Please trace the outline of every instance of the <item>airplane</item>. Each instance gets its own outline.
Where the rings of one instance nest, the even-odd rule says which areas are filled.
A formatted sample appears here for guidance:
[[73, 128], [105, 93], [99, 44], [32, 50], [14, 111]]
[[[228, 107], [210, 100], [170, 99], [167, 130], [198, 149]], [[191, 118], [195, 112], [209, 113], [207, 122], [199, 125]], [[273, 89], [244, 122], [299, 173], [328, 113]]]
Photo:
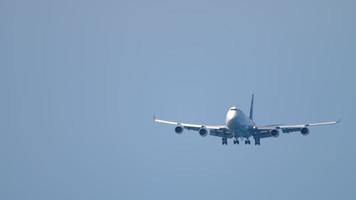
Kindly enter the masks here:
[[239, 144], [239, 139], [244, 140], [246, 144], [251, 145], [250, 137], [254, 138], [255, 145], [260, 145], [260, 139], [274, 137], [278, 137], [281, 131], [283, 133], [299, 132], [305, 136], [309, 134], [309, 127], [315, 126], [330, 125], [338, 123], [340, 121], [332, 121], [316, 123], [298, 124], [293, 125], [279, 124], [268, 125], [260, 126], [256, 124], [253, 120], [254, 95], [252, 94], [251, 104], [250, 109], [249, 117], [241, 110], [236, 107], [231, 107], [227, 112], [226, 117], [226, 121], [225, 125], [206, 125], [192, 124], [169, 121], [158, 119], [154, 115], [154, 121], [158, 123], [168, 124], [177, 126], [174, 129], [177, 134], [182, 134], [184, 129], [198, 131], [199, 135], [203, 137], [207, 136], [210, 132], [210, 135], [220, 137], [222, 138], [222, 145], [227, 145], [228, 138], [233, 140], [233, 144]]

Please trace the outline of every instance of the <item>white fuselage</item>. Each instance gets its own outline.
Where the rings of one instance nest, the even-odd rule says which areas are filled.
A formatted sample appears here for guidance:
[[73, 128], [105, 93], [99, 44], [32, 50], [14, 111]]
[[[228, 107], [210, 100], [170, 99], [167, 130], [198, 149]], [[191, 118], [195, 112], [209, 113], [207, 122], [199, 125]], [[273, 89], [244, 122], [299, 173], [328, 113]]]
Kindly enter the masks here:
[[234, 137], [250, 137], [252, 134], [252, 130], [255, 124], [251, 119], [246, 116], [243, 112], [235, 107], [233, 107], [228, 110], [226, 117], [226, 125], [233, 133]]

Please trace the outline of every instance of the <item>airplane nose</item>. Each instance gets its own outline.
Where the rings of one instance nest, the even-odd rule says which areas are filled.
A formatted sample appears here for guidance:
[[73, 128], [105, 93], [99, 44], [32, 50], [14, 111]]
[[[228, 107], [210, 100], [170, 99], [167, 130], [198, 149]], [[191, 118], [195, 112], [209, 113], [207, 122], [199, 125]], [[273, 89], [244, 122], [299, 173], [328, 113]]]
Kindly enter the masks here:
[[237, 113], [238, 113], [237, 110], [230, 110], [227, 115], [227, 118], [230, 120], [236, 117]]

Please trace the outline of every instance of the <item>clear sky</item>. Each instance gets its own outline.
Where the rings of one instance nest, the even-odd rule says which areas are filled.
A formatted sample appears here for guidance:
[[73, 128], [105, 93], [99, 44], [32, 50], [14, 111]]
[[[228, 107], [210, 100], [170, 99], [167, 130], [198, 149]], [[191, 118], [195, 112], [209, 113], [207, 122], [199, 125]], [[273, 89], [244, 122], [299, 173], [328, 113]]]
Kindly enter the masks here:
[[[123, 199], [276, 199], [356, 199], [355, 122], [356, 27], [355, 0], [300, 0], [296, 1], [274, 0], [214, 1], [192, 0], [161, 1], [129, 0], [1, 0], [0, 6], [0, 200]], [[228, 107], [236, 106], [248, 112], [251, 93], [255, 93], [255, 121], [260, 124], [313, 122], [342, 119], [342, 123], [335, 126], [313, 128], [307, 137], [296, 134], [281, 134], [279, 138], [261, 140], [261, 146], [230, 145], [222, 147], [220, 138], [210, 137], [203, 138], [191, 131], [178, 136], [171, 126], [154, 124], [152, 120], [153, 113], [164, 119], [195, 123], [223, 124]]]

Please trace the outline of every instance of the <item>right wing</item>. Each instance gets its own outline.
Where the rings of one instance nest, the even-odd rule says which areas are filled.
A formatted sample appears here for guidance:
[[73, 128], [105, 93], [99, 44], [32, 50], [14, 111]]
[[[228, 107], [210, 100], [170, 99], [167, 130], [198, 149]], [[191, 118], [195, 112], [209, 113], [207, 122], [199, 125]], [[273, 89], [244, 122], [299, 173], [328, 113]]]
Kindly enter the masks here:
[[158, 119], [154, 116], [154, 121], [158, 123], [167, 124], [171, 125], [180, 126], [188, 130], [198, 131], [203, 128], [207, 129], [210, 133], [210, 135], [221, 137], [232, 138], [233, 136], [232, 132], [224, 125], [217, 126], [215, 125], [204, 125], [185, 123], [177, 122], [164, 120]]
[[303, 131], [301, 130], [307, 128], [314, 126], [332, 125], [337, 123], [340, 121], [330, 121], [326, 122], [314, 123], [298, 124], [292, 125], [278, 124], [262, 126], [255, 126], [255, 136], [257, 136], [261, 138], [269, 137], [273, 136], [269, 133], [273, 130], [280, 130], [284, 133], [297, 132]]

